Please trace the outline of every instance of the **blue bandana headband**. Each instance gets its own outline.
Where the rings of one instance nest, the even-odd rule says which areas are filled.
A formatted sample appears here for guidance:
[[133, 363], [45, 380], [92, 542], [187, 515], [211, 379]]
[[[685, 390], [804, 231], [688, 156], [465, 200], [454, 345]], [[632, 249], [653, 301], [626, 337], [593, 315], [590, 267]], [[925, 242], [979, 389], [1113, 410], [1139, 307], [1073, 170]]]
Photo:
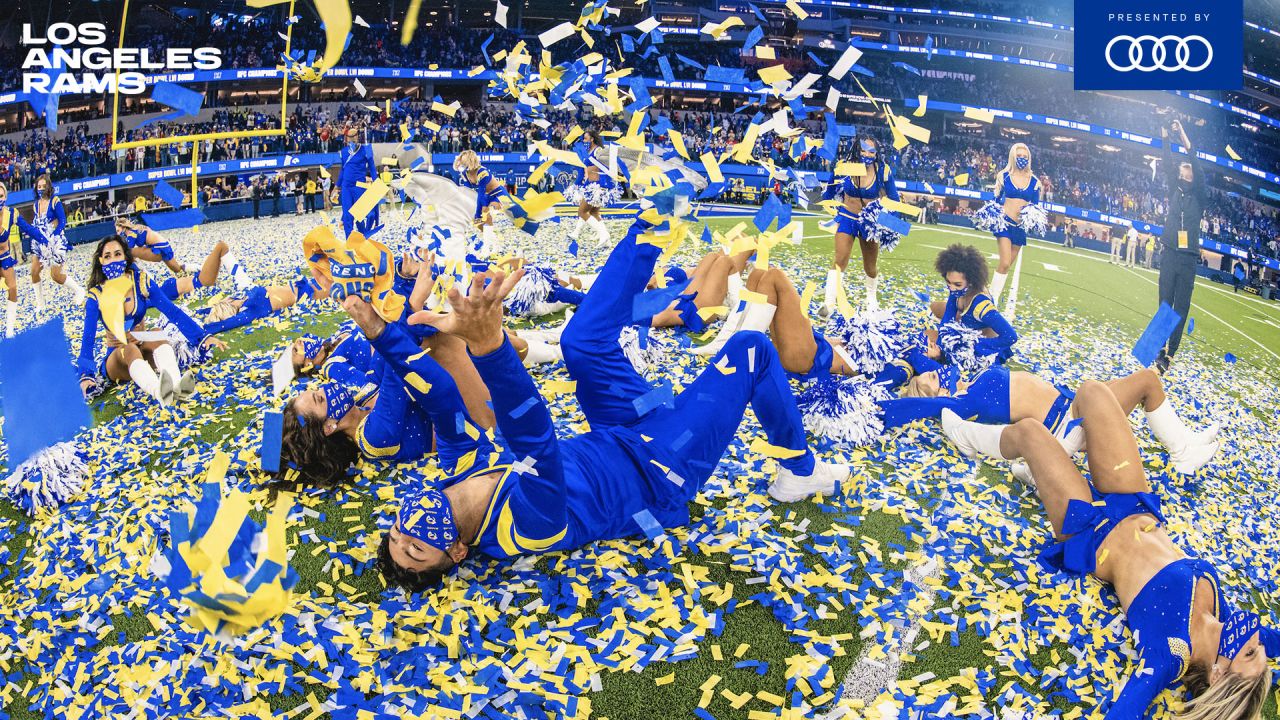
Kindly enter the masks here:
[[449, 500], [440, 490], [431, 487], [414, 490], [404, 498], [397, 515], [397, 520], [401, 532], [436, 549], [447, 553], [449, 548], [458, 538], [458, 532]]
[[1260, 628], [1260, 618], [1258, 614], [1242, 610], [1236, 610], [1225, 621], [1222, 629], [1218, 651], [1218, 655], [1233, 661], [1247, 642]]

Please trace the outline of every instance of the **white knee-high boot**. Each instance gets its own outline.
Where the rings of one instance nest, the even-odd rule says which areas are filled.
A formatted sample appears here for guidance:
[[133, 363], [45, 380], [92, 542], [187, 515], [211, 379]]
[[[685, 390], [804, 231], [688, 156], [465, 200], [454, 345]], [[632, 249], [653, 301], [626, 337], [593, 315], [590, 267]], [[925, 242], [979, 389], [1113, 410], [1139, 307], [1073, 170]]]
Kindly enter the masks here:
[[1180, 473], [1191, 474], [1210, 461], [1220, 445], [1214, 438], [1216, 434], [1216, 426], [1202, 435], [1191, 431], [1178, 416], [1171, 403], [1166, 399], [1160, 406], [1145, 413], [1150, 428], [1153, 434], [1168, 451], [1175, 470]]
[[865, 277], [864, 285], [866, 290], [866, 296], [865, 309], [869, 312], [874, 312], [879, 310], [878, 298], [877, 294], [878, 286], [878, 276], [876, 277]]
[[767, 332], [777, 309], [775, 304], [759, 302], [748, 302], [742, 310], [735, 309], [723, 323], [717, 335], [713, 341], [698, 348], [693, 349], [693, 353], [699, 355], [711, 355], [717, 353], [736, 332], [743, 331], [750, 331]]
[[837, 307], [837, 301], [838, 293], [843, 292], [841, 285], [842, 279], [842, 272], [838, 269], [833, 268], [828, 270], [825, 283], [824, 292], [824, 300], [822, 305], [819, 309], [819, 315], [825, 317], [831, 315]]
[[86, 295], [85, 288], [68, 272], [64, 271], [65, 275], [63, 285], [71, 289], [73, 293], [75, 304], [80, 305], [84, 302]]
[[129, 374], [131, 378], [141, 391], [154, 399], [162, 406], [167, 405], [167, 397], [172, 395], [173, 391], [172, 383], [167, 376], [158, 375], [152, 367], [143, 359], [136, 359], [129, 366]]
[[1000, 459], [1012, 459], [1003, 457], [1000, 448], [1000, 437], [1007, 425], [989, 425], [963, 420], [955, 413], [948, 409], [944, 409], [941, 414], [944, 433], [966, 457], [973, 457], [979, 454]]
[[7, 301], [6, 310], [5, 337], [10, 339], [14, 335], [16, 327], [17, 311], [20, 304], [16, 301]]
[[731, 273], [728, 277], [728, 284], [726, 296], [726, 306], [731, 310], [737, 307], [740, 294], [743, 287], [743, 282], [740, 274], [736, 273]]
[[611, 243], [611, 237], [607, 227], [603, 220], [594, 216], [590, 216], [587, 220], [588, 223], [596, 233], [597, 240], [600, 245], [607, 245]]
[[36, 303], [35, 302], [37, 311], [42, 311], [45, 306], [44, 286], [41, 281], [32, 280], [32, 288], [34, 292]]
[[525, 367], [555, 362], [563, 359], [563, 354], [559, 344], [551, 344], [522, 332], [520, 336], [527, 344], [527, 350], [522, 362]]
[[1007, 273], [995, 272], [992, 277], [991, 285], [988, 289], [988, 293], [994, 301], [998, 302], [1006, 281]]
[[566, 230], [569, 238], [573, 240], [577, 240], [584, 225], [584, 222], [582, 218], [575, 216], [568, 220]]
[[153, 350], [152, 355], [156, 366], [162, 376], [168, 376], [174, 396], [164, 398], [166, 403], [172, 403], [179, 394], [188, 394], [194, 389], [192, 381], [185, 377], [182, 373], [172, 346], [168, 344], [163, 344]]
[[252, 287], [252, 282], [244, 268], [233, 253], [227, 251], [220, 260], [220, 266], [223, 272], [229, 274], [237, 289], [244, 291]]

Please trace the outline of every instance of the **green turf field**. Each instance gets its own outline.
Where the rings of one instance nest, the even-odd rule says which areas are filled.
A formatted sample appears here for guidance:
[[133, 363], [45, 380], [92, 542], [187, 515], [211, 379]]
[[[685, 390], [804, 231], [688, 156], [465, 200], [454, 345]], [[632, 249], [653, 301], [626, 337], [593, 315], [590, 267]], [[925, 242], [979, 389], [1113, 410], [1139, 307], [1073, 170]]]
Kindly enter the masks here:
[[[719, 636], [704, 635], [690, 641], [696, 656], [679, 662], [654, 662], [639, 672], [600, 672], [599, 690], [584, 697], [592, 717], [634, 720], [657, 717], [690, 717], [699, 706], [716, 719], [784, 717], [777, 709], [789, 703], [790, 668], [805, 663], [806, 642], [818, 636], [839, 647], [828, 667], [832, 685], [814, 689], [804, 700], [827, 708], [850, 668], [883, 664], [884, 650], [857, 624], [862, 608], [828, 606], [828, 614], [798, 635], [754, 597], [762, 589], [750, 580], [759, 574], [723, 553], [685, 557], [702, 592], [677, 598], [712, 611], [736, 600]], [[1016, 328], [1023, 317], [1038, 336], [1034, 349], [1052, 348], [1054, 332], [1070, 342], [1101, 334], [1112, 340], [1101, 352], [1120, 354], [1135, 341], [1156, 309], [1156, 272], [1110, 265], [1103, 255], [1032, 241], [1004, 294], [1016, 287]], [[808, 501], [770, 508], [769, 543], [788, 562], [823, 564], [812, 548], [838, 536], [851, 539], [880, 563], [866, 562], [852, 577], [876, 583], [876, 572], [898, 581], [907, 568], [922, 564], [921, 548], [946, 525], [934, 491], [922, 489], [919, 471], [866, 456], [856, 472], [883, 480], [908, 510], [891, 501], [863, 499], [836, 509]], [[302, 498], [312, 513], [289, 526], [297, 549], [291, 563], [302, 578], [296, 590], [309, 610], [337, 607], [346, 615], [377, 604], [383, 588], [378, 574], [340, 575], [341, 566], [369, 559], [377, 539], [366, 519], [385, 507], [387, 498], [347, 493]], [[1280, 372], [1280, 306], [1200, 279], [1193, 301], [1194, 333], [1187, 337], [1169, 383], [1193, 375], [1181, 366], [1239, 373], [1274, 391]], [[1015, 679], [1027, 680], [1026, 671], [1007, 673], [1008, 645], [970, 631], [957, 633], [955, 645], [926, 626], [905, 651], [895, 678], [900, 693], [935, 692], [944, 684], [957, 696], [956, 717], [990, 702]], [[881, 256], [881, 305], [919, 314], [923, 306], [915, 293], [944, 297], [941, 280], [932, 270], [933, 258], [942, 247], [961, 241], [995, 253], [990, 236], [953, 228], [918, 226], [895, 252]], [[31, 647], [52, 640], [40, 617], [41, 603], [14, 587], [31, 575], [31, 564], [51, 561], [40, 550], [43, 536], [59, 525], [50, 516], [32, 520], [0, 500], [0, 529], [7, 530], [0, 600], [13, 601]], [[120, 492], [120, 503], [143, 514], [175, 506], [188, 484], [175, 469], [174, 448], [167, 441], [141, 448], [134, 486]], [[188, 442], [244, 449], [257, 426], [259, 406], [246, 402], [205, 403], [181, 411]], [[323, 332], [341, 322], [341, 312], [331, 309], [318, 315], [287, 316], [231, 338], [230, 357], [258, 358], [278, 353], [282, 342], [302, 331]], [[1009, 504], [992, 498], [1017, 495], [1003, 469], [983, 463], [965, 486], [984, 498], [965, 507], [1008, 517], [1011, 523], [1038, 523], [1036, 502], [1025, 495]], [[154, 650], [162, 641], [145, 596], [113, 609], [110, 626], [97, 632], [104, 650], [125, 645]], [[30, 707], [53, 669], [25, 663], [0, 649], [0, 665], [10, 677], [0, 688], [0, 708], [14, 718], [42, 717]], [[269, 692], [259, 685], [258, 704], [245, 707], [245, 717], [327, 718], [307, 697], [321, 697], [333, 687], [311, 677], [301, 692]], [[771, 260], [807, 279], [820, 279], [833, 242], [815, 218], [806, 220], [804, 245], [777, 247]], [[1072, 664], [1070, 645], [1039, 643], [1018, 650], [1039, 673]], [[1018, 717], [1090, 717], [1093, 702], [1070, 702], [1060, 697]], [[100, 429], [125, 423], [129, 416], [114, 392], [96, 402], [93, 414]], [[694, 513], [745, 513], [742, 495], [725, 490], [694, 506]], [[1240, 394], [1236, 399], [1263, 419], [1274, 419], [1273, 398]], [[850, 704], [847, 717], [881, 718], [880, 701]], [[847, 277], [855, 303], [861, 291], [856, 248]], [[973, 688], [966, 680], [977, 672], [999, 677], [985, 692]], [[155, 547], [155, 538], [128, 541], [120, 555]], [[928, 594], [916, 596], [915, 617], [933, 617]], [[536, 567], [554, 575], [563, 556], [540, 558]], [[743, 218], [718, 218], [710, 221], [714, 229], [726, 230]], [[703, 248], [691, 240], [680, 257], [692, 261]], [[983, 551], [999, 558], [1003, 546], [992, 536]], [[876, 591], [883, 602], [897, 593], [892, 584]], [[580, 613], [589, 615], [600, 597], [582, 603]], [[320, 551], [342, 547], [342, 562]], [[258, 369], [243, 380], [260, 383], [265, 379]], [[154, 479], [162, 490], [147, 492], [147, 479]], [[1239, 359], [1232, 369], [1223, 358], [1228, 352]], [[1277, 718], [1273, 696], [1265, 716]]]

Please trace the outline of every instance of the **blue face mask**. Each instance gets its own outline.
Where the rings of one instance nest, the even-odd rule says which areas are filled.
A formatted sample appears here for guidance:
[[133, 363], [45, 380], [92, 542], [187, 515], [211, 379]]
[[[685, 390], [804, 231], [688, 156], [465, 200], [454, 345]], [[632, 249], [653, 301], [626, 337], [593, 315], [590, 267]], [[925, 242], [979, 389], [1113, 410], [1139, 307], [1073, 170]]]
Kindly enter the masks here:
[[1015, 160], [1015, 165], [1017, 169], [1024, 170], [1030, 167], [1030, 157], [1017, 157]]
[[969, 289], [967, 287], [960, 289], [952, 289], [948, 291], [948, 295], [949, 299], [954, 300], [958, 300], [964, 297], [968, 293]]
[[304, 357], [309, 361], [316, 359], [322, 350], [323, 344], [322, 340], [317, 336], [313, 334], [306, 334], [301, 337], [303, 347], [302, 349]]
[[1222, 629], [1218, 651], [1218, 655], [1232, 660], [1237, 656], [1244, 646], [1260, 629], [1260, 618], [1258, 614], [1242, 610], [1236, 610], [1225, 621]]
[[103, 273], [107, 279], [115, 279], [121, 277], [125, 272], [127, 265], [126, 261], [122, 260], [119, 260], [101, 264], [101, 268]]
[[324, 383], [321, 388], [326, 400], [327, 418], [331, 420], [339, 420], [354, 408], [354, 399], [346, 387], [339, 383]]
[[946, 390], [951, 395], [955, 394], [960, 374], [960, 370], [958, 366], [952, 365], [946, 365], [937, 371], [938, 373], [940, 387]]
[[871, 162], [875, 160], [876, 156], [876, 150], [875, 146], [869, 143], [863, 143], [860, 145], [861, 153], [861, 157], [864, 162]]
[[435, 488], [419, 488], [409, 493], [404, 499], [397, 514], [400, 532], [443, 552], [447, 552], [449, 548], [459, 537], [450, 502], [441, 491]]

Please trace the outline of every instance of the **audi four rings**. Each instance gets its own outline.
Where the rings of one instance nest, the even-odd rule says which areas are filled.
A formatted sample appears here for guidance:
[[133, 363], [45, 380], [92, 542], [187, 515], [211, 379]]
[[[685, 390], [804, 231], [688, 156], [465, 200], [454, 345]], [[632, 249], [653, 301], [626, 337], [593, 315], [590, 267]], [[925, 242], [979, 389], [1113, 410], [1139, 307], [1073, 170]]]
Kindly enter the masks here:
[[[1213, 48], [1211, 43], [1200, 35], [1192, 35], [1185, 38], [1171, 35], [1160, 36], [1144, 35], [1138, 36], [1120, 35], [1111, 39], [1106, 46], [1104, 53], [1108, 65], [1116, 71], [1125, 72], [1135, 70], [1150, 72], [1158, 70], [1169, 71], [1185, 70], [1191, 72], [1197, 72], [1209, 67], [1213, 57]], [[1117, 64], [1113, 57], [1113, 48], [1120, 42], [1128, 42], [1127, 65]], [[1203, 46], [1205, 54], [1203, 62], [1193, 66], [1188, 64], [1191, 58], [1193, 43]], [[1173, 43], [1175, 64], [1171, 65], [1167, 64], [1169, 43]], [[1148, 63], [1147, 50], [1148, 45], [1151, 49], [1151, 56]]]

